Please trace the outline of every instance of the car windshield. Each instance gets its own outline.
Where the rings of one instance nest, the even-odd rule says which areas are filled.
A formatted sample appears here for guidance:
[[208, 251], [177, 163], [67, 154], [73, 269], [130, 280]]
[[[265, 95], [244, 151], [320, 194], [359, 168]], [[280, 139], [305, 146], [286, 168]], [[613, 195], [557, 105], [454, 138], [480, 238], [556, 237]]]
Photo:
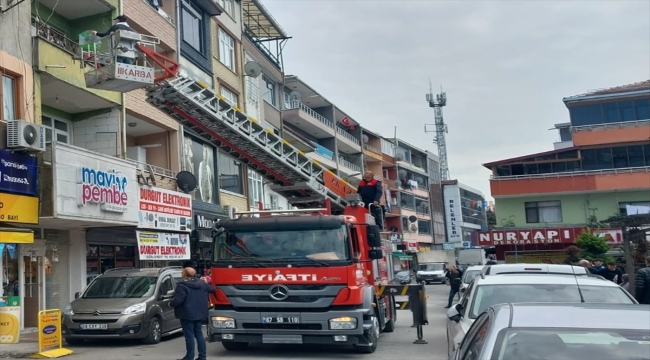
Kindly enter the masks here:
[[[537, 302], [555, 303], [559, 302], [580, 303], [581, 300], [577, 285], [566, 284], [501, 284], [497, 285], [478, 285], [469, 316], [472, 320], [491, 306], [504, 303], [514, 303]], [[615, 286], [579, 286], [586, 303], [603, 303], [626, 304], [634, 303], [632, 299], [619, 287]]]
[[82, 298], [86, 299], [109, 298], [146, 298], [153, 295], [157, 281], [157, 277], [134, 276], [122, 276], [100, 277], [94, 280], [84, 292]]
[[311, 266], [315, 265], [326, 266], [333, 263], [350, 260], [350, 249], [348, 233], [346, 226], [341, 226], [340, 228], [324, 230], [302, 230], [250, 232], [226, 232], [215, 240], [214, 262], [225, 262], [234, 264], [255, 262], [262, 265], [269, 262], [289, 262], [298, 266], [305, 264]]
[[401, 271], [396, 274], [397, 277], [410, 277], [410, 273], [407, 271]]
[[462, 283], [468, 284], [477, 276], [479, 276], [481, 272], [481, 270], [469, 270], [464, 273], [462, 281], [464, 282]]
[[567, 330], [554, 329], [550, 330], [534, 329], [520, 329], [515, 328], [504, 330], [495, 347], [492, 359], [497, 360], [558, 360], [591, 359], [642, 360], [650, 360], [650, 333], [646, 330], [630, 330], [588, 329], [582, 328]]
[[440, 263], [429, 263], [427, 264], [419, 264], [419, 265], [418, 269], [421, 271], [429, 271], [444, 270], [444, 264]]

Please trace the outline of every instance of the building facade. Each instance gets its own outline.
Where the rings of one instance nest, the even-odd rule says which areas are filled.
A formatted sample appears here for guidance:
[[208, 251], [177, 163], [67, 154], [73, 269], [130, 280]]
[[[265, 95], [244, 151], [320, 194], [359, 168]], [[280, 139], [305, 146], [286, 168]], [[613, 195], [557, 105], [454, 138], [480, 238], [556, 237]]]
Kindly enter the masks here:
[[432, 249], [438, 250], [442, 250], [443, 244], [446, 240], [445, 213], [443, 190], [441, 179], [439, 156], [428, 151], [427, 152], [429, 179], [429, 193], [431, 214], [433, 230], [433, 242]]
[[[483, 164], [493, 172], [490, 182], [492, 195], [495, 199], [497, 226], [504, 229], [557, 228], [579, 228], [602, 221], [619, 214], [626, 214], [629, 206], [650, 206], [650, 81], [590, 92], [562, 99], [569, 110], [570, 122], [556, 125], [560, 133], [560, 141], [554, 145], [556, 150]], [[558, 237], [557, 242], [549, 245], [521, 244], [519, 250], [548, 250], [549, 246], [560, 249], [573, 242], [573, 237], [564, 241]], [[514, 251], [514, 245], [501, 244], [502, 252]]]
[[479, 191], [459, 182], [458, 180], [447, 180], [441, 182], [443, 195], [445, 212], [446, 234], [446, 242], [449, 249], [459, 249], [472, 247], [472, 239], [476, 232], [483, 231], [488, 229], [487, 220], [487, 211], [488, 205], [484, 195]]

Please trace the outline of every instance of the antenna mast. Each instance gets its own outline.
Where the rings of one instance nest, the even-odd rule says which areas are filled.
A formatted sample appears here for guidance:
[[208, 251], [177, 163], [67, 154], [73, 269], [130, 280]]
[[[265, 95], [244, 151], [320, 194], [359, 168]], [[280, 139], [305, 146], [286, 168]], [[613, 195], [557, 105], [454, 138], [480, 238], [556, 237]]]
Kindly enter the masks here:
[[[447, 125], [444, 122], [442, 111], [442, 107], [446, 106], [446, 93], [442, 91], [434, 97], [432, 89], [431, 80], [429, 80], [430, 84], [430, 90], [426, 97], [426, 99], [430, 107], [434, 108], [435, 118], [435, 124], [429, 124], [425, 124], [425, 133], [433, 132], [437, 133], [432, 143], [436, 143], [438, 148], [438, 153], [440, 161], [440, 168], [441, 180], [449, 180], [449, 169], [447, 157], [447, 151], [445, 135], [448, 131]], [[427, 126], [431, 126], [432, 125], [434, 126], [435, 130], [429, 130]]]

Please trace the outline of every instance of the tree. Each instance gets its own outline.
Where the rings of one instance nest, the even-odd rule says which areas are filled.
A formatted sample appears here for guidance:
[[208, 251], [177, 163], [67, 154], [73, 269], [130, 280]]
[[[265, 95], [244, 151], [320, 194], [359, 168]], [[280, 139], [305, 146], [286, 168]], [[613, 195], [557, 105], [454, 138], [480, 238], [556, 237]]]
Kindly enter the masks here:
[[488, 228], [489, 230], [493, 230], [496, 227], [497, 223], [496, 215], [494, 211], [488, 208], [486, 212]]
[[605, 238], [600, 236], [594, 235], [589, 232], [584, 232], [575, 240], [575, 244], [581, 249], [580, 256], [586, 259], [600, 259], [606, 262], [605, 255], [609, 250], [610, 248]]

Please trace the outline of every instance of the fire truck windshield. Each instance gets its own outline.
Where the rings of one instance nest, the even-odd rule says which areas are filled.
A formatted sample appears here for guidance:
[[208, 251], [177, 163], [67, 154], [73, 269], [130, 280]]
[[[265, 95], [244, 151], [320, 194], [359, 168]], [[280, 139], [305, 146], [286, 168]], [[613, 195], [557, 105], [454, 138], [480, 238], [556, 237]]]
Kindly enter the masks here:
[[347, 229], [344, 225], [337, 229], [317, 230], [258, 231], [239, 231], [233, 232], [225, 231], [222, 235], [215, 239], [214, 246], [214, 262], [219, 263], [266, 263], [270, 262], [277, 263], [286, 262], [295, 265], [313, 266], [318, 265], [322, 266], [335, 265], [350, 261], [350, 247]]

